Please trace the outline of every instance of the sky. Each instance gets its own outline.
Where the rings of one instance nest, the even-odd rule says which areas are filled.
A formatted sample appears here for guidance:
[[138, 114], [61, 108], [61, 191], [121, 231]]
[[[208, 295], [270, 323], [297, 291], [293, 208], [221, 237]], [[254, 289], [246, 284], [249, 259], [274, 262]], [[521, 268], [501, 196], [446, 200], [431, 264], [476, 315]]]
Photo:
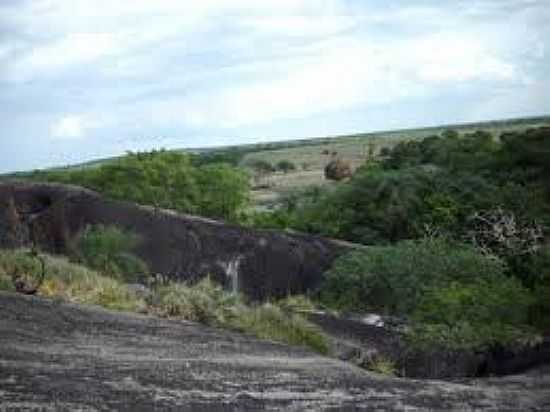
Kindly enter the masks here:
[[0, 173], [70, 164], [140, 150], [213, 146], [343, 134], [494, 119], [550, 114], [550, 0], [387, 0], [199, 0], [195, 1], [131, 0], [0, 0]]

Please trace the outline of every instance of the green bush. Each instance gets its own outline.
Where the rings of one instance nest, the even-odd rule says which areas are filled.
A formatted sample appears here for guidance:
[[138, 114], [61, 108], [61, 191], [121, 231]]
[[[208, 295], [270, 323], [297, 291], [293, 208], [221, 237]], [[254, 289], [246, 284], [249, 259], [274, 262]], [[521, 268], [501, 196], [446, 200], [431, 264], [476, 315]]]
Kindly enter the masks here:
[[326, 305], [343, 310], [367, 311], [371, 310], [400, 315], [408, 315], [413, 311], [424, 293], [429, 289], [446, 285], [453, 280], [467, 283], [476, 281], [480, 277], [489, 277], [501, 275], [505, 272], [505, 264], [499, 259], [482, 255], [471, 247], [436, 239], [419, 241], [404, 241], [392, 246], [378, 246], [352, 252], [337, 259], [330, 270], [326, 273], [324, 285], [321, 292], [321, 299]]
[[250, 202], [249, 191], [249, 178], [243, 170], [224, 164], [211, 164], [200, 167], [197, 177], [197, 181], [200, 192], [197, 214], [227, 220], [233, 222], [242, 222], [244, 218], [243, 215]]
[[249, 184], [247, 176], [243, 170], [228, 164], [211, 163], [212, 160], [224, 160], [224, 156], [198, 160], [184, 153], [160, 150], [142, 153], [132, 153], [97, 167], [73, 170], [42, 172], [31, 176], [35, 180], [44, 180], [79, 185], [99, 192], [111, 198], [139, 203], [186, 213], [193, 213], [234, 221], [238, 220], [243, 209], [248, 206]]
[[292, 171], [296, 169], [296, 167], [294, 163], [288, 160], [280, 160], [276, 165], [276, 169], [285, 173]]
[[546, 331], [550, 330], [550, 247], [545, 246], [534, 258], [530, 267], [531, 273], [536, 276], [536, 280], [532, 286], [535, 302], [531, 308], [530, 315], [530, 322], [541, 331]]
[[88, 227], [82, 234], [78, 242], [77, 246], [79, 257], [86, 265], [106, 275], [124, 280], [131, 283], [149, 272], [147, 266], [143, 261], [133, 254], [133, 250], [140, 244], [140, 238], [136, 235], [114, 226], [105, 227], [101, 225]]
[[480, 348], [493, 346], [499, 344], [510, 344], [523, 338], [531, 332], [527, 326], [529, 309], [534, 301], [532, 294], [515, 278], [503, 276], [495, 276], [483, 279], [477, 279], [468, 284], [453, 282], [444, 287], [433, 288], [427, 291], [420, 299], [412, 317], [417, 323], [411, 334], [413, 342], [430, 345], [434, 343], [453, 348]]

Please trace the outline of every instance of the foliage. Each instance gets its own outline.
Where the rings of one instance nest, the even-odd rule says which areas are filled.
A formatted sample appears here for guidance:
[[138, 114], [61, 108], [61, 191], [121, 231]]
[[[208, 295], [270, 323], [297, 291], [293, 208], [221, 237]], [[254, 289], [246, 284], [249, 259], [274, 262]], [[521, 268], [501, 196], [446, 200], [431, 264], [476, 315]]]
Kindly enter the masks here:
[[162, 150], [142, 153], [131, 153], [113, 162], [96, 167], [77, 170], [38, 173], [33, 178], [37, 180], [45, 180], [80, 185], [100, 192], [111, 198], [135, 202], [146, 205], [175, 210], [180, 212], [201, 214], [206, 216], [231, 220], [237, 220], [244, 209], [248, 206], [249, 184], [247, 175], [244, 171], [228, 164], [192, 161], [194, 158], [187, 154]]
[[264, 339], [270, 339], [300, 346], [304, 346], [323, 354], [327, 354], [329, 350], [327, 339], [318, 327], [299, 315], [295, 314], [287, 314], [277, 306], [269, 303], [265, 303], [261, 305], [251, 308], [245, 308], [241, 307], [232, 323], [232, 325], [240, 330], [248, 332]]
[[337, 309], [363, 311], [380, 311], [385, 313], [406, 316], [413, 312], [424, 294], [433, 288], [443, 287], [452, 281], [467, 283], [475, 281], [481, 277], [490, 277], [501, 276], [505, 270], [505, 266], [501, 260], [482, 255], [469, 246], [452, 243], [437, 239], [418, 241], [404, 241], [392, 246], [378, 246], [352, 252], [337, 259], [331, 269], [326, 273], [324, 285], [321, 292], [322, 302]]
[[505, 211], [500, 207], [496, 209], [477, 213], [470, 217], [470, 227], [468, 234], [473, 244], [480, 249], [505, 257], [510, 256], [534, 255], [540, 248], [543, 237], [542, 233], [542, 229], [538, 224], [519, 221], [513, 213]]
[[276, 302], [277, 306], [286, 311], [298, 312], [303, 311], [313, 311], [318, 308], [313, 301], [307, 297], [303, 295], [290, 295]]
[[[206, 278], [192, 286], [174, 283], [156, 288], [146, 302], [130, 290], [127, 285], [114, 278], [105, 276], [87, 267], [70, 262], [65, 258], [56, 257], [44, 254], [48, 275], [38, 292], [42, 295], [76, 303], [99, 305], [109, 309], [138, 312], [146, 312], [163, 316], [179, 318], [246, 332], [263, 339], [270, 339], [294, 345], [304, 346], [321, 353], [328, 353], [327, 339], [320, 329], [299, 315], [287, 313], [277, 306], [267, 303], [256, 306], [246, 305], [240, 296], [225, 291], [217, 284]], [[0, 250], [0, 290], [13, 291], [10, 276], [14, 264], [24, 270], [36, 270], [27, 250]]]
[[469, 283], [453, 282], [447, 285], [429, 289], [422, 295], [416, 308], [413, 313], [413, 318], [418, 322], [417, 327], [413, 330], [412, 339], [418, 343], [422, 343], [430, 345], [434, 343], [453, 348], [479, 348], [501, 344], [510, 344], [515, 342], [528, 332], [527, 328], [528, 310], [534, 301], [532, 294], [516, 278], [501, 276], [477, 278]]
[[122, 279], [128, 282], [135, 281], [147, 274], [148, 270], [147, 266], [143, 261], [133, 254], [134, 249], [140, 244], [140, 240], [138, 236], [129, 232], [124, 231], [115, 226], [105, 227], [101, 225], [88, 227], [80, 237], [77, 245], [79, 257], [87, 266], [99, 271], [107, 276]]
[[397, 376], [397, 368], [394, 361], [382, 355], [378, 355], [373, 358], [368, 360], [361, 365], [362, 366], [367, 369], [380, 374], [388, 376]]
[[296, 167], [294, 163], [288, 160], [281, 160], [275, 165], [276, 169], [285, 173], [287, 173], [296, 169]]
[[[144, 309], [145, 303], [129, 292], [125, 285], [115, 279], [104, 276], [95, 271], [80, 265], [71, 263], [65, 258], [51, 256], [43, 253], [48, 275], [39, 290], [40, 294], [78, 303], [100, 305], [110, 309], [130, 311], [138, 311]], [[21, 249], [11, 251], [5, 250], [0, 252], [0, 285], [8, 286], [6, 280], [14, 265], [19, 266], [21, 270], [32, 271], [39, 270], [34, 261], [25, 250]]]
[[325, 189], [317, 196], [301, 195], [291, 208], [283, 206], [271, 222], [274, 227], [279, 221], [292, 229], [324, 235], [366, 244], [382, 244], [423, 237], [428, 227], [430, 232], [460, 240], [464, 239], [468, 221], [472, 216], [501, 208], [514, 215], [518, 222], [538, 222], [544, 231], [550, 224], [550, 189], [547, 183], [550, 179], [546, 146], [550, 140], [550, 128], [541, 128], [519, 133], [504, 134], [498, 139], [486, 132], [480, 131], [458, 135], [452, 133], [399, 143], [378, 163], [370, 163], [358, 169], [349, 182], [341, 183], [334, 189]]
[[207, 324], [222, 324], [227, 323], [230, 316], [232, 308], [240, 303], [238, 296], [229, 294], [208, 278], [205, 278], [192, 287], [185, 284], [175, 283], [160, 287], [155, 292], [154, 301], [153, 306], [158, 314], [169, 317], [180, 317], [187, 320], [199, 322]]
[[259, 159], [253, 159], [248, 162], [247, 166], [251, 167], [258, 175], [264, 175], [272, 172], [276, 170], [275, 169], [271, 163], [265, 160]]
[[34, 248], [30, 250], [21, 250], [16, 253], [11, 253], [7, 251], [1, 252], [0, 263], [0, 290], [7, 290], [12, 291], [14, 290], [18, 292], [27, 291], [27, 294], [34, 294], [43, 282], [47, 271], [45, 265], [44, 257]]
[[240, 170], [225, 164], [210, 164], [200, 168], [197, 178], [197, 181], [201, 190], [201, 195], [198, 203], [199, 209], [201, 215], [223, 219], [233, 222], [239, 222], [243, 220], [243, 214], [250, 201], [249, 194], [249, 179], [247, 175]]
[[525, 267], [525, 271], [529, 273], [534, 281], [532, 288], [535, 299], [535, 303], [530, 309], [530, 319], [532, 324], [536, 326], [539, 330], [546, 331], [550, 331], [550, 248], [548, 245], [539, 251], [529, 262], [529, 266]]
[[362, 251], [353, 252], [338, 259], [331, 270], [326, 275], [326, 281], [321, 292], [322, 301], [329, 306], [345, 310], [376, 311], [410, 318], [415, 324], [410, 337], [413, 343], [421, 346], [435, 344], [453, 348], [478, 348], [500, 344], [507, 344], [533, 333], [528, 326], [530, 309], [536, 301], [531, 291], [524, 287], [519, 279], [505, 275], [506, 266], [500, 259], [482, 254], [470, 246], [432, 239], [421, 241], [405, 241], [392, 246], [372, 247]]
[[299, 315], [286, 313], [277, 306], [267, 303], [257, 306], [247, 306], [238, 295], [231, 294], [225, 291], [218, 285], [207, 278], [191, 286], [184, 284], [172, 284], [159, 288], [152, 300], [153, 311], [164, 316], [179, 317], [189, 320], [235, 329], [252, 334], [263, 339], [270, 339], [296, 345], [308, 347], [320, 353], [328, 353], [328, 345], [325, 337], [318, 328]]

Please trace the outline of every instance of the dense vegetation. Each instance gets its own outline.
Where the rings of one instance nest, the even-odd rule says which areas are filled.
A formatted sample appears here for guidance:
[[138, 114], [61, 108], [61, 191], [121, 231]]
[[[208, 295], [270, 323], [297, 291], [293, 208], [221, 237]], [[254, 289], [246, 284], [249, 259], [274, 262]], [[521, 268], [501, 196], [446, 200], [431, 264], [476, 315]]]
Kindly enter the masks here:
[[112, 162], [96, 167], [71, 170], [37, 172], [30, 178], [79, 185], [98, 191], [112, 198], [132, 201], [142, 204], [171, 209], [186, 213], [191, 213], [236, 222], [240, 221], [249, 203], [249, 178], [244, 171], [226, 163], [203, 162], [199, 165], [187, 154], [161, 150], [147, 153], [131, 153]]
[[[432, 343], [458, 347], [486, 347], [532, 337], [535, 332], [550, 330], [550, 248], [547, 237], [550, 226], [550, 127], [493, 135], [485, 131], [462, 134], [452, 129], [421, 140], [404, 141], [373, 156], [348, 181], [324, 187], [315, 187], [289, 194], [275, 212], [250, 212], [249, 205], [250, 177], [238, 166], [249, 149], [240, 149], [194, 155], [163, 151], [132, 154], [98, 167], [67, 171], [38, 172], [32, 178], [82, 185], [99, 191], [110, 197], [267, 228], [287, 229], [323, 235], [368, 245], [366, 249], [341, 257], [327, 274], [319, 299], [327, 307], [351, 311], [376, 311], [408, 318], [413, 326], [410, 338], [419, 344]], [[132, 239], [114, 229], [103, 228], [97, 233], [92, 229], [80, 238], [78, 260], [112, 278], [130, 280], [127, 276], [147, 272], [130, 253], [140, 239]], [[164, 310], [180, 314], [204, 301], [199, 292], [175, 287], [159, 291]], [[257, 177], [279, 170], [288, 173], [296, 166], [290, 161], [275, 163], [253, 158], [246, 166], [254, 170]], [[241, 307], [224, 299], [211, 304], [206, 314], [219, 322], [227, 313], [221, 307]], [[278, 324], [281, 315], [279, 309], [262, 308], [264, 322]], [[260, 327], [251, 311], [239, 318], [249, 331]]]
[[450, 343], [462, 341], [464, 345], [479, 346], [508, 341], [513, 337], [524, 336], [534, 327], [544, 330], [550, 328], [550, 254], [544, 238], [550, 227], [550, 128], [540, 128], [494, 136], [482, 131], [462, 135], [452, 130], [418, 141], [403, 142], [385, 151], [382, 160], [370, 161], [357, 171], [351, 180], [334, 188], [315, 188], [289, 196], [277, 212], [256, 214], [256, 224], [263, 227], [287, 228], [339, 238], [370, 245], [367, 251], [357, 252], [339, 259], [327, 276], [322, 296], [324, 302], [330, 306], [350, 310], [375, 310], [405, 316], [420, 323], [419, 337]]

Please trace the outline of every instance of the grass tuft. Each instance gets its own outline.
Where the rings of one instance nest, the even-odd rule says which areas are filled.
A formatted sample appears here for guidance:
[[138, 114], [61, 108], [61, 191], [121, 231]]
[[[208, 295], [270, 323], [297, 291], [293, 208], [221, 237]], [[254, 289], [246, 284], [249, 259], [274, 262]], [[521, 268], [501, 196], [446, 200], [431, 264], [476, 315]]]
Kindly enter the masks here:
[[[152, 294], [146, 301], [130, 291], [126, 284], [115, 278], [104, 276], [89, 268], [70, 262], [65, 258], [43, 254], [46, 262], [46, 277], [39, 290], [40, 295], [77, 303], [99, 305], [109, 309], [134, 312], [146, 312], [165, 317], [178, 318], [236, 330], [252, 334], [260, 338], [306, 347], [323, 354], [329, 353], [327, 340], [319, 328], [300, 315], [287, 313], [292, 308], [303, 308], [313, 306], [304, 297], [286, 298], [281, 307], [269, 303], [253, 306], [247, 305], [240, 296], [228, 292], [207, 277], [194, 285], [174, 283], [154, 289]], [[26, 250], [4, 251], [0, 250], [0, 290], [13, 290], [10, 274], [15, 266], [31, 277], [35, 275], [39, 269], [28, 255]]]
[[[78, 303], [99, 305], [113, 310], [138, 311], [145, 306], [145, 302], [132, 294], [124, 284], [112, 278], [104, 276], [93, 270], [70, 262], [65, 258], [43, 254], [46, 263], [46, 277], [38, 292], [43, 296], [59, 298], [63, 300]], [[0, 251], [0, 288], [6, 290], [13, 290], [10, 277], [14, 267], [20, 268], [29, 278], [37, 275], [39, 270], [33, 259], [29, 257], [26, 250], [21, 249], [10, 251], [6, 250]]]

